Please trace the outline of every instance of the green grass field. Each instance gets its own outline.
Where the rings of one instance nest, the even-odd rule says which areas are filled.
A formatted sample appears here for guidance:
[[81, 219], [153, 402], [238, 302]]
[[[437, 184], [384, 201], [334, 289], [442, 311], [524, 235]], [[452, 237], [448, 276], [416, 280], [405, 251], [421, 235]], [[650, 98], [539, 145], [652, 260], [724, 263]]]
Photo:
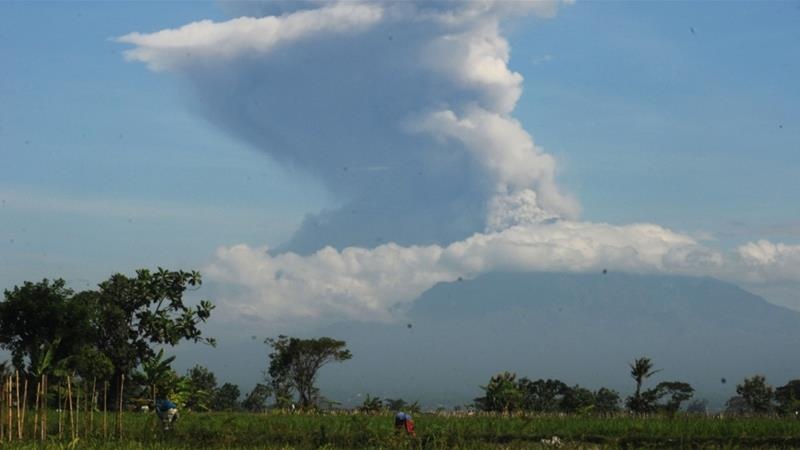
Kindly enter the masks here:
[[[608, 418], [572, 416], [446, 416], [421, 414], [416, 417], [417, 437], [413, 438], [395, 432], [391, 415], [305, 414], [185, 413], [171, 431], [165, 432], [160, 429], [154, 414], [127, 413], [123, 417], [123, 434], [120, 440], [114, 438], [115, 418], [110, 414], [108, 418], [107, 437], [103, 438], [102, 415], [95, 414], [91, 433], [86, 416], [80, 418], [81, 426], [74, 441], [65, 416], [62, 438], [58, 438], [58, 417], [52, 413], [46, 448], [106, 448], [110, 449], [165, 448], [360, 449], [514, 449], [547, 447], [541, 440], [558, 436], [567, 448], [653, 448], [676, 447], [711, 448], [800, 448], [800, 421], [792, 418], [720, 418], [680, 416], [675, 418], [657, 417], [637, 418], [622, 416]], [[5, 442], [8, 448], [42, 448], [42, 444], [29, 437], [22, 441]], [[30, 435], [32, 430], [26, 428], [25, 432]]]

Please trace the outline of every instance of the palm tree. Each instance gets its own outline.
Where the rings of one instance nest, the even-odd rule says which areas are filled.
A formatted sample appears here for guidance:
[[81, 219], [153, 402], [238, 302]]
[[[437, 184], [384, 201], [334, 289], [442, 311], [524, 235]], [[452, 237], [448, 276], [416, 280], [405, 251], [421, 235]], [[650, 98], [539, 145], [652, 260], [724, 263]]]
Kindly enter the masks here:
[[635, 412], [641, 412], [643, 409], [641, 394], [641, 388], [643, 381], [659, 371], [660, 370], [653, 370], [653, 363], [649, 358], [645, 357], [634, 359], [634, 362], [629, 364], [631, 370], [630, 374], [636, 383], [636, 389], [633, 397], [630, 402], [631, 409]]

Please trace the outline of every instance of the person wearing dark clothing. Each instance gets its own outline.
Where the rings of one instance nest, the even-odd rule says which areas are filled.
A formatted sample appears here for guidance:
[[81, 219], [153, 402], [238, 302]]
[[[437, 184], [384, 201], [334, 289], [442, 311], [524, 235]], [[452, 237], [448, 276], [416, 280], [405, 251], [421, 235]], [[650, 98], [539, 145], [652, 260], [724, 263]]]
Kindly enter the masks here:
[[414, 422], [411, 416], [404, 412], [399, 412], [395, 415], [395, 419], [394, 423], [397, 430], [405, 430], [406, 433], [412, 436], [415, 436], [415, 429]]

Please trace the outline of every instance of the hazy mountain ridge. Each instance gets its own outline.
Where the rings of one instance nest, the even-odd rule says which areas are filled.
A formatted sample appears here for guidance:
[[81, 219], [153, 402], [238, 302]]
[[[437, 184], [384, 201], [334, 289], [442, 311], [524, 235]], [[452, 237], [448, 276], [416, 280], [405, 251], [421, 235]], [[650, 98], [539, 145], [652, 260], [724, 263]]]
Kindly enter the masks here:
[[330, 392], [331, 397], [358, 401], [357, 393], [417, 399], [428, 405], [466, 403], [480, 393], [479, 385], [484, 384], [492, 374], [506, 369], [531, 378], [557, 377], [572, 385], [576, 383], [592, 388], [609, 385], [627, 396], [632, 386], [626, 363], [639, 356], [653, 357], [657, 368], [664, 369], [652, 381], [682, 379], [694, 385], [699, 395], [719, 405], [735, 392], [735, 385], [745, 376], [763, 372], [775, 386], [800, 375], [795, 349], [800, 340], [800, 313], [773, 304], [736, 286], [710, 278], [627, 274], [493, 273], [470, 280], [439, 284], [422, 295], [408, 312], [408, 321], [401, 324], [349, 323], [329, 327], [322, 332], [348, 341], [355, 359], [343, 365], [326, 368], [322, 378], [323, 390]]

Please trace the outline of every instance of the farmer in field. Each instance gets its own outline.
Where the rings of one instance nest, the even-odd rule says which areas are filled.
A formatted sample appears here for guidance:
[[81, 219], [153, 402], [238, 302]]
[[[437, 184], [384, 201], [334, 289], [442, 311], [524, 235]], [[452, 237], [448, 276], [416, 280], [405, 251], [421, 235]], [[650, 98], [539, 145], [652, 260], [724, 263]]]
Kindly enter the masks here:
[[166, 398], [157, 401], [156, 406], [156, 412], [164, 427], [164, 430], [169, 430], [171, 424], [175, 422], [178, 418], [178, 414], [177, 405], [173, 402]]
[[406, 433], [412, 436], [415, 436], [414, 422], [411, 416], [404, 412], [398, 412], [395, 416], [395, 420], [394, 422], [396, 430], [405, 430]]

